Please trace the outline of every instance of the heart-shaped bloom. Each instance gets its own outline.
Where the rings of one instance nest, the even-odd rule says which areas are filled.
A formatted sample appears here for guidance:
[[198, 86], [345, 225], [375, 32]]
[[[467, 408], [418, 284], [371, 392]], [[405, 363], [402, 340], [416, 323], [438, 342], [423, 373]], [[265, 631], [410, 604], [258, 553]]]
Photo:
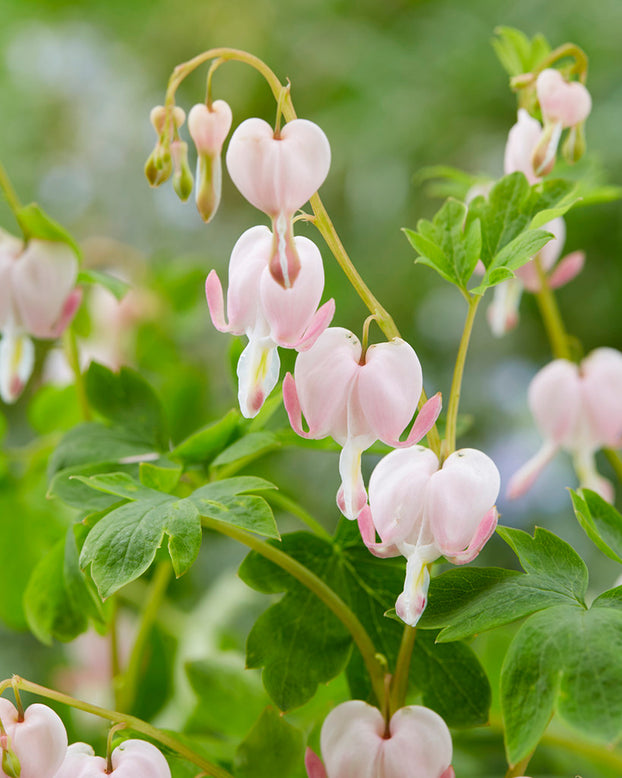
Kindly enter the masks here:
[[[498, 284], [494, 289], [493, 299], [487, 311], [488, 320], [493, 334], [498, 337], [505, 334], [516, 326], [519, 318], [518, 311], [523, 288], [532, 293], [539, 292], [542, 287], [534, 257], [525, 264], [515, 270], [516, 277]], [[542, 269], [546, 275], [549, 288], [556, 289], [566, 284], [579, 274], [584, 266], [585, 256], [584, 251], [574, 251], [559, 260], [564, 245], [566, 232], [565, 223], [562, 217], [558, 217], [541, 228], [555, 235], [536, 255]]]
[[[382, 459], [372, 473], [369, 484], [369, 504], [359, 514], [358, 520], [363, 540], [371, 552], [382, 557], [403, 555], [408, 560], [404, 590], [397, 600], [396, 610], [401, 619], [412, 626], [416, 624], [426, 605], [429, 580], [428, 565], [443, 555], [453, 564], [464, 564], [475, 558], [494, 531], [498, 518], [495, 503], [500, 487], [500, 477], [496, 465], [486, 454], [474, 449], [461, 449], [451, 454], [439, 470], [439, 460], [432, 451], [421, 446], [391, 452]], [[382, 542], [376, 543], [376, 531]]]
[[573, 162], [581, 156], [583, 143], [577, 141], [577, 133], [587, 118], [591, 110], [591, 98], [585, 86], [579, 82], [567, 82], [559, 70], [546, 69], [538, 75], [536, 82], [536, 91], [544, 122], [544, 128], [540, 139], [533, 152], [533, 165], [537, 175], [544, 175], [550, 172], [555, 162], [557, 150], [563, 129], [570, 128], [572, 137], [570, 146], [576, 147], [576, 153], [571, 154]]
[[317, 310], [324, 288], [324, 273], [320, 252], [311, 240], [299, 236], [294, 239], [300, 262], [300, 273], [288, 289], [276, 282], [269, 269], [273, 238], [267, 227], [257, 226], [246, 231], [237, 241], [230, 259], [227, 304], [228, 324], [225, 318], [222, 286], [215, 271], [211, 270], [206, 282], [206, 296], [213, 324], [220, 331], [247, 335], [249, 342], [238, 361], [239, 401], [242, 414], [249, 418], [255, 416], [278, 380], [280, 363], [277, 346], [302, 350], [309, 348], [326, 328], [334, 314], [334, 300], [330, 300]]
[[531, 382], [528, 392], [528, 403], [544, 442], [541, 450], [513, 476], [508, 487], [508, 497], [517, 498], [526, 492], [560, 448], [572, 454], [574, 467], [581, 485], [599, 493], [607, 500], [613, 500], [613, 490], [611, 484], [596, 472], [594, 456], [601, 447], [619, 447], [622, 443], [622, 353], [610, 348], [598, 348], [578, 365], [564, 359], [555, 360], [538, 372]]
[[[67, 735], [63, 723], [57, 714], [48, 706], [36, 703], [25, 709], [23, 720], [20, 721], [18, 711], [8, 699], [0, 698], [0, 717], [6, 735], [0, 735], [0, 751], [2, 755], [2, 764], [12, 763], [12, 754], [19, 761], [19, 778], [53, 778], [64, 759], [67, 748]], [[0, 778], [6, 778], [7, 775], [0, 765]]]
[[32, 239], [26, 244], [7, 233], [0, 231], [0, 330], [2, 337], [0, 344], [0, 395], [5, 403], [12, 403], [18, 398], [30, 376], [34, 365], [34, 346], [29, 336], [51, 340], [60, 336], [73, 317], [81, 302], [81, 290], [75, 287], [78, 270], [78, 264], [75, 254], [69, 246], [63, 243]]
[[277, 282], [287, 288], [293, 284], [300, 270], [300, 259], [293, 236], [292, 217], [319, 188], [326, 178], [330, 165], [330, 146], [325, 134], [315, 123], [302, 119], [297, 119], [286, 124], [277, 136], [268, 122], [252, 117], [240, 124], [233, 134], [226, 155], [227, 168], [235, 185], [249, 202], [272, 219], [274, 236], [269, 265], [271, 273]]
[[114, 750], [111, 757], [112, 773], [107, 772], [107, 766], [106, 759], [95, 755], [93, 749], [86, 743], [75, 743], [67, 748], [65, 759], [54, 778], [99, 778], [110, 774], [116, 778], [171, 778], [171, 771], [165, 758], [157, 748], [148, 742], [136, 739], [131, 739], [125, 741]]
[[305, 762], [309, 778], [456, 778], [451, 764], [452, 756], [451, 736], [444, 721], [438, 714], [427, 708], [415, 705], [399, 709], [391, 718], [387, 732], [383, 716], [378, 709], [360, 700], [352, 700], [337, 706], [325, 719], [321, 732], [321, 749], [325, 767], [316, 755], [308, 748]]
[[205, 222], [209, 222], [213, 217], [219, 205], [221, 196], [222, 176], [221, 150], [231, 127], [232, 113], [228, 104], [222, 100], [216, 100], [209, 107], [205, 104], [196, 104], [190, 111], [188, 117], [188, 128], [198, 153], [196, 174], [197, 186], [195, 199], [198, 211]]
[[516, 172], [522, 172], [531, 186], [541, 180], [534, 170], [532, 158], [534, 150], [542, 134], [542, 128], [539, 122], [524, 109], [519, 109], [517, 123], [513, 125], [509, 132], [504, 154], [504, 171], [506, 175]]
[[[406, 440], [401, 442], [399, 438], [415, 413], [422, 390], [422, 371], [417, 355], [409, 344], [398, 338], [391, 341], [370, 346], [363, 357], [361, 344], [354, 334], [344, 328], [328, 328], [318, 339], [312, 348], [298, 356], [293, 377], [288, 373], [283, 382], [284, 403], [293, 429], [301, 436], [316, 439], [331, 435], [342, 447], [339, 466], [342, 484], [337, 497], [338, 506], [347, 518], [354, 519], [366, 504], [366, 494], [361, 473], [361, 455], [377, 439], [394, 447], [410, 446], [419, 441], [432, 428], [441, 409], [440, 393], [430, 399], [421, 410]], [[303, 413], [310, 429], [306, 433], [302, 427]]]

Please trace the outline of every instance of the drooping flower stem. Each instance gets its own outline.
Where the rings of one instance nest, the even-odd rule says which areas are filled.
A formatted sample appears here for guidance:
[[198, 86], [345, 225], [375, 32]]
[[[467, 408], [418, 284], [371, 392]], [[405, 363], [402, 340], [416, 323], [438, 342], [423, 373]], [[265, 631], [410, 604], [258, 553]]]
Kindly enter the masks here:
[[446, 430], [443, 453], [445, 458], [455, 450], [456, 442], [456, 429], [462, 381], [468, 348], [477, 309], [481, 299], [481, 295], [469, 295], [468, 300], [468, 310], [455, 364], [448, 407]]
[[63, 345], [66, 357], [74, 375], [75, 384], [78, 401], [82, 417], [84, 421], [90, 421], [92, 417], [85, 386], [84, 377], [80, 367], [79, 352], [76, 336], [72, 325], [70, 325], [63, 334]]
[[380, 707], [382, 708], [385, 696], [384, 681], [385, 670], [369, 635], [356, 615], [341, 598], [319, 577], [292, 557], [278, 548], [237, 527], [206, 517], [202, 517], [203, 527], [216, 531], [242, 543], [274, 563], [294, 577], [311, 591], [335, 614], [350, 633], [362, 656]]
[[405, 625], [391, 685], [390, 706], [390, 717], [396, 711], [404, 705], [407, 691], [409, 674], [411, 659], [416, 637], [417, 629], [408, 625]]
[[234, 778], [229, 772], [218, 765], [212, 763], [193, 751], [186, 745], [168, 733], [160, 730], [137, 717], [100, 707], [77, 699], [65, 694], [29, 681], [18, 676], [13, 676], [13, 678], [0, 682], [0, 695], [10, 686], [16, 686], [23, 690], [91, 714], [115, 723], [123, 723], [128, 727], [149, 737], [175, 752], [188, 761], [196, 765], [211, 778]]
[[550, 287], [546, 273], [542, 266], [539, 256], [535, 256], [534, 261], [538, 276], [540, 288], [535, 294], [536, 299], [551, 347], [554, 358], [571, 359], [568, 336], [553, 292]]
[[523, 776], [528, 765], [531, 759], [532, 753], [530, 755], [517, 763], [516, 765], [509, 767], [505, 775], [505, 778], [516, 778], [519, 776]]
[[156, 567], [147, 598], [147, 603], [143, 611], [126, 670], [119, 680], [117, 688], [117, 699], [116, 703], [120, 710], [130, 710], [134, 704], [141, 666], [143, 662], [144, 652], [158, 615], [161, 604], [172, 576], [172, 567], [169, 561], [163, 561]]

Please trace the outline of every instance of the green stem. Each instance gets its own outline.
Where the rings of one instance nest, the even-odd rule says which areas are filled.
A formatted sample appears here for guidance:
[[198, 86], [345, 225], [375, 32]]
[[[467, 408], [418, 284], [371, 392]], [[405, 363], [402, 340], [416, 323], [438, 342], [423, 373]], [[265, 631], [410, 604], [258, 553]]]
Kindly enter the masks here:
[[445, 440], [446, 448], [444, 452], [445, 458], [455, 450], [456, 440], [456, 429], [462, 382], [467, 353], [476, 312], [481, 299], [480, 295], [474, 295], [468, 297], [468, 309], [464, 327], [460, 342], [454, 370], [448, 406]]
[[227, 536], [245, 545], [276, 564], [299, 581], [318, 597], [339, 619], [350, 633], [361, 654], [370, 677], [373, 689], [382, 710], [385, 695], [384, 684], [384, 668], [378, 657], [373, 642], [358, 618], [340, 597], [316, 575], [306, 567], [278, 548], [237, 527], [206, 517], [202, 517], [203, 526]]
[[310, 514], [300, 505], [296, 502], [282, 493], [274, 491], [269, 491], [264, 493], [265, 499], [271, 504], [280, 508], [297, 517], [302, 521], [317, 535], [328, 541], [332, 542], [332, 537], [328, 531]]
[[406, 697], [411, 659], [416, 637], [417, 628], [406, 625], [403, 632], [394, 675], [393, 676], [391, 690], [391, 715], [397, 710], [404, 706]]
[[619, 482], [622, 483], [622, 459], [619, 453], [613, 449], [609, 448], [604, 448], [603, 452], [613, 469]]
[[151, 583], [146, 606], [143, 611], [139, 627], [125, 672], [122, 676], [118, 693], [117, 704], [121, 710], [130, 710], [134, 704], [140, 673], [144, 658], [144, 651], [156, 621], [160, 607], [171, 578], [172, 570], [171, 564], [166, 560], [157, 565]]
[[136, 717], [116, 711], [109, 710], [74, 698], [62, 693], [29, 681], [18, 676], [0, 683], [0, 693], [15, 682], [21, 689], [113, 722], [118, 723], [125, 723], [128, 727], [149, 737], [175, 752], [188, 761], [196, 765], [212, 778], [234, 778], [229, 772], [218, 765], [212, 763], [193, 751], [180, 741], [168, 733], [164, 732]]
[[74, 375], [76, 391], [81, 412], [84, 421], [90, 421], [92, 417], [89, 405], [83, 374], [80, 367], [79, 356], [79, 352], [75, 333], [73, 326], [69, 326], [63, 335], [63, 344], [66, 356]]
[[532, 753], [529, 756], [520, 761], [515, 765], [509, 767], [505, 775], [505, 778], [516, 778], [519, 776], [524, 776], [526, 767], [527, 767], [531, 759]]
[[571, 359], [571, 355], [568, 338], [555, 296], [550, 287], [546, 273], [541, 264], [539, 256], [533, 259], [538, 275], [540, 288], [535, 294], [536, 299], [552, 350], [555, 358]]
[[112, 614], [109, 625], [110, 655], [110, 670], [114, 695], [114, 704], [117, 709], [121, 708], [120, 699], [120, 680], [121, 672], [119, 652], [118, 629], [118, 611], [119, 613], [118, 599], [113, 597]]
[[4, 194], [7, 203], [22, 231], [25, 240], [29, 240], [30, 234], [24, 227], [19, 214], [22, 208], [22, 205], [16, 192], [4, 167], [0, 161], [0, 188]]

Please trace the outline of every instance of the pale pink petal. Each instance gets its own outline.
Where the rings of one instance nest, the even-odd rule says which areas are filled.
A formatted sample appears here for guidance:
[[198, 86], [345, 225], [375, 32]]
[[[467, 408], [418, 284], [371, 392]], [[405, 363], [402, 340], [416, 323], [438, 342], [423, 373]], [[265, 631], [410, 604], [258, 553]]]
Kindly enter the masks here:
[[610, 481], [601, 476], [596, 469], [596, 464], [594, 451], [590, 450], [580, 450], [575, 452], [573, 459], [574, 468], [580, 483], [580, 487], [589, 489], [599, 494], [602, 498], [611, 503], [614, 502], [615, 494], [613, 486]]
[[320, 758], [308, 747], [307, 748], [305, 754], [305, 766], [308, 778], [328, 778], [323, 764]]
[[397, 448], [404, 447], [402, 448], [410, 447], [419, 442], [429, 432], [436, 422], [442, 409], [442, 394], [438, 392], [427, 400], [418, 413], [414, 423], [408, 436], [405, 441], [395, 441], [390, 444]]
[[[223, 292], [220, 280], [215, 270], [211, 270], [206, 280], [205, 290], [208, 307], [211, 319], [214, 326], [221, 332], [230, 332], [230, 327], [225, 318]], [[242, 334], [243, 330], [242, 331], [235, 334]]]
[[77, 287], [70, 293], [65, 302], [58, 321], [49, 336], [56, 338], [60, 336], [69, 325], [80, 307], [83, 297], [83, 291], [81, 287]]
[[557, 359], [542, 368], [531, 381], [528, 391], [528, 404], [543, 438], [551, 440], [555, 445], [571, 446], [576, 433], [575, 432], [581, 414], [582, 396], [581, 381], [578, 367], [567, 359]]
[[261, 309], [259, 290], [261, 276], [268, 264], [272, 245], [272, 235], [266, 226], [257, 226], [245, 231], [236, 242], [231, 255], [229, 267], [229, 283], [227, 295], [227, 309], [230, 331], [234, 334], [240, 334], [256, 328], [258, 320], [265, 318]]
[[282, 211], [272, 221], [273, 236], [272, 247], [269, 263], [269, 271], [274, 280], [285, 289], [290, 288], [295, 282], [301, 269], [301, 261], [293, 232], [292, 214]]
[[459, 565], [465, 564], [475, 559], [494, 532], [498, 522], [498, 513], [496, 507], [492, 507], [485, 515], [478, 527], [475, 534], [466, 549], [454, 549], [438, 547], [443, 554], [452, 564]]
[[518, 310], [523, 287], [522, 281], [514, 277], [494, 286], [493, 299], [487, 310], [487, 318], [492, 334], [496, 337], [501, 337], [515, 327], [518, 322]]
[[346, 441], [339, 458], [339, 471], [341, 478], [341, 485], [337, 497], [337, 505], [346, 518], [354, 520], [367, 503], [367, 496], [361, 472], [361, 458], [363, 451], [370, 445], [369, 438], [353, 438]]
[[432, 451], [421, 446], [414, 447], [394, 451], [384, 457], [375, 467], [369, 482], [369, 506], [374, 525], [384, 545], [397, 545], [405, 541], [414, 546], [418, 544], [428, 545], [434, 540], [424, 516], [425, 491], [430, 478], [438, 469], [438, 459]]
[[3, 230], [0, 229], [0, 330], [4, 329], [10, 320], [15, 320], [15, 314], [13, 300], [12, 279], [12, 275], [17, 259], [23, 248], [23, 242]]
[[294, 378], [290, 373], [287, 373], [283, 381], [282, 388], [284, 406], [288, 416], [291, 425], [296, 434], [307, 439], [311, 438], [315, 438], [314, 432], [311, 428], [307, 433], [302, 426], [302, 412]]
[[585, 86], [579, 82], [566, 82], [560, 71], [553, 69], [546, 69], [539, 74], [536, 83], [536, 91], [544, 119], [550, 122], [559, 122], [564, 128], [571, 127], [585, 121], [591, 110], [591, 97]]
[[269, 325], [271, 338], [280, 346], [291, 347], [300, 340], [314, 317], [324, 289], [324, 271], [321, 255], [316, 245], [310, 240], [304, 237], [296, 237], [295, 241], [301, 263], [299, 273], [294, 284], [287, 289], [277, 283], [266, 266], [261, 275], [259, 285], [259, 293], [264, 314]]
[[596, 448], [603, 446], [618, 447], [622, 442], [622, 353], [612, 348], [600, 348], [593, 351], [581, 364], [583, 408], [590, 430], [591, 441]]
[[66, 300], [75, 286], [78, 270], [78, 261], [73, 251], [67, 244], [31, 239], [13, 268], [13, 292], [18, 319], [28, 333], [36, 337], [50, 338], [61, 317]]
[[266, 338], [251, 338], [247, 346], [240, 356], [237, 367], [238, 383], [238, 399], [242, 415], [247, 418], [252, 418], [257, 415], [264, 402], [275, 386], [279, 376], [280, 362], [276, 345], [270, 340]]
[[422, 706], [413, 705], [400, 708], [393, 716], [390, 723], [391, 738], [383, 742], [383, 771], [379, 774], [385, 778], [437, 778], [446, 772], [451, 762], [453, 750], [451, 736], [447, 726], [441, 717], [433, 711]]
[[492, 459], [482, 452], [474, 449], [461, 449], [451, 454], [444, 462], [442, 468], [430, 477], [426, 490], [424, 510], [438, 548], [444, 550], [450, 550], [455, 553], [463, 550], [470, 545], [477, 532], [483, 517], [495, 504], [500, 488], [500, 474]]
[[440, 777], [441, 778], [456, 778], [454, 769], [450, 766]]
[[220, 155], [222, 147], [231, 127], [232, 119], [231, 108], [224, 100], [216, 100], [212, 104], [210, 109], [204, 104], [193, 105], [188, 115], [188, 129], [199, 154]]
[[298, 355], [294, 373], [297, 393], [302, 411], [306, 419], [313, 437], [318, 438], [330, 435], [343, 446], [349, 435], [349, 420], [348, 406], [352, 385], [358, 373], [361, 348], [359, 341], [350, 331], [342, 328], [328, 328], [320, 336], [312, 348]]
[[386, 558], [398, 556], [402, 553], [394, 544], [376, 543], [376, 531], [373, 523], [371, 511], [369, 505], [366, 505], [357, 516], [357, 522], [362, 539], [367, 548], [371, 553], [380, 558]]
[[21, 765], [20, 778], [52, 778], [62, 763], [67, 749], [67, 736], [64, 725], [58, 715], [48, 706], [38, 703], [33, 704], [26, 709], [23, 721], [19, 722], [17, 712], [14, 707], [8, 700], [2, 699], [0, 703], [0, 716], [14, 752]]
[[430, 580], [429, 563], [435, 560], [440, 555], [437, 549], [433, 546], [420, 546], [412, 547], [408, 550], [402, 547], [402, 553], [406, 556], [407, 562], [404, 589], [396, 601], [396, 613], [402, 621], [413, 627], [417, 624], [427, 604], [427, 596]]
[[332, 297], [318, 309], [301, 338], [295, 343], [290, 346], [300, 351], [305, 351], [311, 348], [320, 336], [330, 324], [335, 312], [335, 302]]
[[415, 352], [409, 344], [398, 338], [388, 342], [372, 345], [367, 350], [365, 357], [365, 364], [360, 367], [356, 383], [353, 389], [352, 402], [358, 404], [365, 418], [369, 431], [374, 433], [375, 437], [390, 445], [394, 445], [414, 414], [422, 391], [422, 376], [421, 365]]
[[563, 127], [561, 122], [546, 122], [539, 141], [534, 150], [532, 162], [535, 171], [538, 176], [544, 176], [549, 174], [553, 169], [556, 159], [557, 150], [562, 133]]
[[148, 742], [135, 739], [125, 741], [113, 751], [112, 756], [113, 775], [117, 778], [171, 778], [171, 772], [165, 757], [155, 746]]
[[505, 495], [510, 499], [515, 499], [526, 493], [533, 485], [539, 476], [555, 455], [559, 449], [559, 445], [552, 441], [545, 441], [541, 449], [513, 475], [510, 481]]
[[515, 172], [522, 172], [526, 177], [530, 185], [539, 182], [540, 178], [534, 172], [532, 161], [532, 155], [541, 133], [541, 125], [536, 119], [532, 118], [525, 109], [519, 109], [517, 123], [510, 129], [505, 149], [504, 164], [504, 171], [506, 175]]
[[321, 732], [321, 751], [329, 778], [377, 778], [381, 774], [381, 748], [385, 726], [383, 717], [379, 710], [360, 700], [351, 700], [338, 706], [330, 712], [324, 722]]
[[23, 391], [33, 371], [35, 359], [34, 345], [29, 337], [23, 333], [15, 332], [13, 328], [8, 328], [3, 334], [0, 344], [0, 396], [5, 403], [12, 404], [17, 400]]
[[566, 284], [575, 278], [583, 269], [585, 262], [585, 253], [579, 250], [569, 254], [562, 259], [552, 273], [548, 280], [550, 289], [556, 289]]
[[279, 139], [274, 138], [273, 128], [262, 119], [253, 118], [245, 121], [236, 129], [230, 141], [226, 157], [227, 167], [235, 185], [250, 203], [275, 219], [280, 212], [290, 216], [314, 194], [326, 178], [330, 165], [330, 147], [324, 132], [315, 123], [302, 119], [297, 119], [284, 125]]

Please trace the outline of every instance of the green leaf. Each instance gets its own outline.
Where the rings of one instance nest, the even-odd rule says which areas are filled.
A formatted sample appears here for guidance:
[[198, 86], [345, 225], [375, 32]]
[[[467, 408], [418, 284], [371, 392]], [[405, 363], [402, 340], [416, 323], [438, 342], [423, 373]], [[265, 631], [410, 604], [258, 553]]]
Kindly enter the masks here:
[[75, 386], [58, 387], [51, 385], [45, 385], [36, 392], [28, 408], [28, 418], [30, 423], [39, 434], [47, 434], [60, 430], [64, 431], [80, 423], [82, 419]]
[[582, 733], [601, 742], [611, 743], [622, 735], [622, 666], [618, 660], [622, 651], [622, 611], [611, 607], [593, 607], [588, 611], [577, 605], [563, 605], [535, 614], [528, 619], [516, 635], [507, 653], [501, 676], [501, 699], [505, 723], [507, 753], [510, 763], [515, 764], [529, 754], [538, 743], [555, 708], [562, 719]]
[[24, 608], [29, 627], [38, 639], [49, 646], [54, 638], [61, 641], [71, 641], [88, 628], [90, 618], [101, 621], [101, 607], [96, 595], [78, 564], [77, 536], [81, 538], [86, 532], [86, 528], [80, 525], [68, 529], [66, 537], [55, 544], [34, 569], [24, 594]]
[[550, 52], [550, 46], [542, 34], [538, 34], [531, 40], [520, 30], [505, 26], [498, 26], [494, 32], [497, 37], [492, 40], [493, 47], [502, 65], [510, 76], [516, 76], [533, 71]]
[[130, 285], [124, 281], [107, 273], [93, 269], [83, 269], [79, 272], [77, 282], [80, 284], [93, 284], [101, 286], [111, 293], [117, 300], [121, 300], [130, 288]]
[[122, 470], [129, 476], [138, 476], [138, 468], [136, 464], [122, 466], [115, 462], [110, 463], [98, 463], [86, 465], [78, 465], [61, 470], [54, 475], [50, 482], [47, 493], [47, 497], [56, 497], [68, 505], [83, 511], [100, 511], [108, 508], [119, 501], [117, 497], [107, 493], [95, 491], [88, 481], [89, 477]]
[[54, 220], [41, 209], [39, 205], [33, 202], [23, 207], [17, 211], [16, 216], [21, 227], [29, 237], [48, 241], [65, 243], [70, 246], [80, 260], [82, 256], [79, 246], [67, 230]]
[[123, 586], [139, 577], [149, 568], [166, 535], [168, 539], [168, 549], [176, 576], [182, 576], [195, 561], [199, 551], [202, 533], [199, 512], [190, 500], [177, 498], [142, 486], [122, 473], [90, 477], [82, 480], [94, 488], [133, 500], [113, 510], [98, 521], [88, 534], [80, 558], [80, 566], [91, 565], [91, 574], [102, 597], [106, 598]]
[[184, 440], [169, 453], [173, 459], [178, 459], [187, 464], [207, 464], [228, 444], [238, 428], [241, 417], [239, 411], [232, 409], [224, 417], [194, 433]]
[[238, 527], [245, 530], [270, 538], [281, 538], [278, 530], [271, 507], [262, 497], [254, 495], [239, 495], [232, 497], [224, 497], [218, 502], [199, 497], [195, 493], [187, 498], [193, 503], [200, 514], [211, 519]]
[[124, 460], [130, 459], [138, 461], [143, 457], [153, 457], [153, 443], [143, 439], [130, 430], [119, 427], [111, 427], [95, 422], [89, 422], [78, 425], [65, 434], [49, 460], [48, 474], [51, 479], [56, 473], [67, 468], [83, 465], [102, 463], [121, 463], [125, 464]]
[[491, 688], [486, 674], [477, 657], [470, 647], [459, 642], [435, 644], [435, 634], [429, 631], [419, 631], [413, 652], [410, 677], [423, 692], [423, 704], [440, 714], [448, 726], [459, 728], [479, 726], [487, 724], [491, 700]]
[[171, 493], [176, 487], [183, 472], [183, 468], [172, 463], [163, 461], [162, 465], [148, 462], [141, 462], [139, 466], [139, 475], [140, 481], [144, 486], [159, 491]]
[[[262, 667], [264, 684], [274, 702], [285, 710], [301, 705], [314, 695], [318, 684], [327, 682], [340, 672], [350, 653], [351, 638], [334, 615], [317, 597], [280, 568], [256, 553], [250, 553], [242, 564], [238, 575], [250, 586], [259, 591], [273, 594], [284, 591], [286, 596], [262, 614], [251, 631], [247, 644], [247, 666]], [[404, 628], [403, 624], [385, 618], [383, 613], [395, 603], [404, 582], [403, 560], [381, 560], [371, 555], [362, 543], [356, 525], [343, 519], [338, 528], [334, 544], [305, 532], [288, 534], [283, 537], [282, 549], [323, 579], [355, 613], [369, 634], [376, 647], [387, 659], [389, 668], [394, 668]], [[452, 726], [475, 726], [487, 720], [490, 692], [485, 674], [471, 650], [459, 643], [436, 645], [433, 634], [420, 633], [414, 648], [410, 679], [422, 691], [427, 704], [445, 717]], [[347, 669], [348, 684], [354, 697], [367, 699], [372, 693], [360, 653], [354, 648]]]
[[481, 223], [482, 241], [481, 259], [486, 268], [486, 272], [481, 282], [471, 292], [481, 295], [485, 289], [508, 277], [492, 273], [502, 267], [514, 270], [523, 265], [548, 242], [552, 235], [538, 228], [566, 212], [577, 200], [575, 183], [559, 179], [546, 181], [530, 187], [523, 173], [518, 172], [502, 177], [490, 191], [488, 198], [476, 197], [469, 205], [467, 224], [476, 220]]
[[244, 737], [255, 722], [269, 701], [263, 688], [259, 674], [250, 670], [235, 666], [230, 662], [224, 663], [224, 659], [205, 659], [188, 663], [185, 667], [189, 682], [198, 699], [197, 704], [186, 727], [187, 732], [201, 732], [210, 731], [233, 739], [237, 742]]
[[479, 221], [473, 220], [466, 224], [467, 207], [459, 201], [449, 198], [435, 215], [433, 221], [420, 220], [417, 226], [417, 232], [406, 229], [404, 231], [411, 244], [420, 255], [416, 261], [434, 268], [444, 278], [464, 290], [479, 258], [481, 249], [481, 233]]
[[271, 707], [267, 707], [237, 750], [234, 763], [234, 773], [237, 778], [287, 778], [298, 769], [303, 760], [304, 744], [303, 732], [291, 725]]
[[526, 574], [494, 568], [454, 568], [431, 581], [427, 606], [418, 625], [423, 629], [443, 628], [436, 640], [443, 642], [461, 639], [516, 620], [538, 611], [565, 603], [582, 604], [587, 585], [587, 570], [582, 560], [568, 544], [547, 530], [536, 528], [534, 538], [520, 530], [499, 527], [498, 532], [515, 550]]
[[85, 377], [86, 389], [90, 405], [110, 422], [123, 428], [129, 433], [146, 442], [150, 442], [158, 451], [168, 448], [168, 430], [163, 408], [154, 390], [137, 372], [123, 366], [118, 374], [97, 363], [91, 363]]
[[238, 476], [211, 482], [194, 491], [192, 497], [196, 499], [203, 499], [215, 501], [219, 501], [223, 498], [232, 497], [241, 494], [271, 490], [277, 489], [276, 485], [262, 478], [254, 476]]
[[251, 433], [241, 438], [223, 450], [212, 462], [212, 467], [216, 467], [246, 459], [253, 459], [261, 455], [277, 448], [281, 446], [278, 436], [271, 432], [263, 431]]
[[613, 506], [594, 491], [582, 488], [581, 492], [570, 491], [573, 507], [578, 521], [588, 536], [603, 553], [618, 563], [622, 563], [622, 516]]

